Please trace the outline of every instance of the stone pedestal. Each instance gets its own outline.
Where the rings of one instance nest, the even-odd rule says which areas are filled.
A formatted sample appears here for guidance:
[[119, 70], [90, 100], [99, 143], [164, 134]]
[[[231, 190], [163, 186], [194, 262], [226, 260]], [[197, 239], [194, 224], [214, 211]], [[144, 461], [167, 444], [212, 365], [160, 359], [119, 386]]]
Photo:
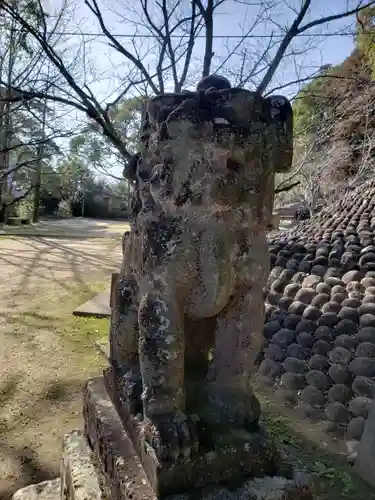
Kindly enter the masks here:
[[[139, 436], [136, 422], [128, 420], [126, 424], [136, 435], [135, 445], [138, 449], [138, 453], [134, 450], [132, 440], [125, 430], [123, 419], [121, 419], [106, 389], [106, 384], [103, 378], [95, 378], [88, 381], [84, 391], [84, 407], [85, 433], [89, 443], [93, 450], [98, 469], [101, 484], [107, 498], [113, 500], [143, 500], [154, 499], [180, 500], [197, 499], [236, 499], [244, 498], [260, 500], [270, 500], [274, 498], [307, 500], [312, 498], [307, 486], [298, 475], [292, 473], [289, 478], [277, 476], [265, 476], [264, 471], [269, 463], [267, 459], [266, 448], [261, 451], [258, 456], [253, 453], [251, 443], [247, 449], [228, 449], [224, 452], [198, 455], [196, 461], [164, 469]], [[230, 491], [217, 483], [229, 485]], [[255, 475], [262, 476], [252, 480], [248, 478]], [[274, 496], [279, 490], [281, 496]]]

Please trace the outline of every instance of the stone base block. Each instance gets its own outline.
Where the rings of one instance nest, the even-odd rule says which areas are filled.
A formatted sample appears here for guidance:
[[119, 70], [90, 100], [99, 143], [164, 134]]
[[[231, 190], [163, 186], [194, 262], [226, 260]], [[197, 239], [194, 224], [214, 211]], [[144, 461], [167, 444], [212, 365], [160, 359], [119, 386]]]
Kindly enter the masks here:
[[105, 373], [104, 380], [107, 391], [115, 407], [125, 429], [131, 439], [132, 443], [150, 483], [156, 494], [161, 495], [176, 493], [189, 489], [192, 485], [196, 488], [200, 488], [223, 481], [242, 481], [247, 477], [259, 477], [276, 475], [281, 462], [281, 458], [272, 440], [263, 433], [259, 432], [233, 431], [223, 436], [217, 436], [214, 447], [201, 449], [187, 461], [178, 461], [174, 463], [163, 463], [158, 460], [153, 449], [144, 438], [142, 431], [142, 421], [139, 415], [135, 415], [129, 411], [128, 406], [120, 401], [118, 389], [121, 380], [116, 380], [116, 375], [113, 368], [108, 368]]
[[105, 500], [102, 494], [100, 468], [96, 466], [96, 458], [86, 438], [82, 432], [76, 430], [64, 436], [63, 441], [63, 450], [61, 464], [61, 500]]
[[61, 478], [46, 481], [19, 489], [13, 496], [11, 500], [107, 500], [103, 493], [104, 491], [100, 483], [100, 474], [101, 468], [97, 466], [94, 455], [83, 432], [75, 430], [70, 433], [65, 435], [63, 439], [61, 466]]
[[61, 492], [61, 482], [59, 478], [51, 480], [45, 481], [22, 488], [16, 491], [16, 493], [12, 496], [12, 500], [60, 500]]
[[[229, 500], [248, 498], [252, 500], [272, 500], [277, 498], [284, 500], [308, 500], [312, 498], [309, 490], [305, 483], [296, 477], [289, 479], [278, 477], [265, 477], [253, 480], [237, 479], [235, 487], [232, 481], [230, 490], [217, 485], [220, 475], [217, 480], [211, 479], [209, 487], [201, 487], [202, 483], [206, 483], [208, 474], [212, 478], [215, 473], [210, 463], [206, 463], [206, 468], [201, 466], [201, 483], [198, 476], [196, 481], [188, 480], [185, 489], [189, 493], [169, 494], [155, 490], [144, 470], [138, 456], [133, 447], [131, 440], [125, 431], [123, 424], [107, 392], [102, 378], [89, 380], [86, 386], [84, 400], [85, 430], [96, 457], [100, 473], [102, 488], [107, 498], [111, 500], [154, 500], [163, 498], [167, 500], [216, 500], [224, 499]], [[240, 462], [234, 461], [234, 466], [241, 467]], [[226, 480], [233, 479], [226, 476]]]

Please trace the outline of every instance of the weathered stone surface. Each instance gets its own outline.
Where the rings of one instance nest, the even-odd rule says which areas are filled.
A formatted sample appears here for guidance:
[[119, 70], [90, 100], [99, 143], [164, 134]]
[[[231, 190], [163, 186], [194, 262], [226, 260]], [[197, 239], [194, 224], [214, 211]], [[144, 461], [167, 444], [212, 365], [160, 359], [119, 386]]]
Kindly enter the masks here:
[[[85, 391], [85, 404], [84, 408], [86, 431], [94, 450], [101, 486], [107, 498], [113, 500], [156, 500], [155, 491], [150, 485], [150, 480], [146, 475], [119, 418], [115, 409], [105, 390], [102, 379], [94, 379], [88, 382]], [[238, 481], [236, 487], [228, 489], [215, 483], [216, 479], [211, 476], [209, 482], [213, 482], [214, 485], [195, 490], [194, 497], [198, 500], [240, 500], [247, 498], [262, 500], [270, 500], [274, 498], [281, 498], [288, 500], [312, 499], [306, 478], [297, 472], [292, 477], [286, 478], [277, 476], [246, 480], [242, 484]], [[165, 500], [187, 500], [191, 498], [190, 488], [193, 483], [196, 488], [202, 481], [194, 481], [188, 465], [185, 473], [189, 475], [183, 480], [188, 487], [187, 492], [181, 491], [181, 493], [164, 496]], [[212, 472], [212, 467], [207, 467], [207, 462], [201, 469], [206, 474]], [[69, 497], [65, 500], [76, 500], [96, 498], [97, 497]], [[212, 452], [206, 459], [216, 462], [218, 457]], [[154, 453], [151, 460], [157, 460]], [[169, 474], [165, 469], [162, 474]], [[289, 467], [287, 467], [289, 477]]]
[[[102, 500], [103, 496], [99, 479], [100, 473], [96, 468], [92, 459], [92, 451], [84, 435], [81, 431], [74, 431], [65, 435], [63, 441], [63, 450], [61, 466], [61, 488], [62, 500]], [[105, 492], [109, 491], [104, 487]]]
[[[293, 298], [283, 295], [286, 286], [293, 280], [303, 281], [305, 275], [296, 273], [299, 263], [293, 248], [281, 247], [271, 260], [280, 270], [273, 281], [269, 280], [270, 264], [266, 231], [272, 222], [275, 172], [289, 170], [292, 164], [292, 106], [282, 96], [263, 98], [260, 94], [242, 89], [231, 89], [228, 81], [216, 75], [208, 77], [209, 87], [198, 85], [197, 91], [155, 96], [146, 103], [141, 135], [142, 149], [125, 168], [124, 175], [134, 185], [132, 205], [132, 231], [124, 235], [122, 268], [113, 289], [110, 334], [110, 361], [113, 374], [113, 394], [122, 394], [114, 402], [127, 427], [137, 415], [142, 415], [143, 442], [152, 448], [161, 464], [185, 464], [199, 455], [200, 439], [215, 448], [221, 439], [234, 439], [231, 446], [238, 447], [232, 434], [244, 432], [259, 421], [260, 406], [250, 384], [263, 339], [262, 331], [271, 342], [284, 350], [296, 339], [296, 331], [282, 327]], [[137, 431], [127, 429], [145, 468], [149, 473]], [[268, 326], [264, 327], [265, 314], [264, 295], [268, 291], [267, 302], [277, 307], [268, 310], [267, 319]], [[176, 473], [175, 486], [187, 476], [181, 467]], [[273, 364], [264, 360], [261, 369]], [[154, 475], [165, 469], [155, 467]], [[206, 472], [201, 479], [209, 478], [211, 472]], [[265, 376], [276, 375], [266, 370]], [[254, 439], [262, 440], [255, 431]], [[202, 437], [197, 428], [205, 430]]]
[[61, 481], [59, 477], [58, 479], [50, 480], [28, 486], [20, 489], [12, 496], [12, 500], [60, 500], [61, 496]]

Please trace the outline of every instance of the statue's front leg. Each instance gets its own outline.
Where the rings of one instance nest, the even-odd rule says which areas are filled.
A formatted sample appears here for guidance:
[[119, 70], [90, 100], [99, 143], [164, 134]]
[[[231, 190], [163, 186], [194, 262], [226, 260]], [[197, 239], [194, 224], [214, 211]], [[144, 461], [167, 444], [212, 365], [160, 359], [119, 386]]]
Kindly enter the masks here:
[[141, 401], [141, 397], [142, 387], [139, 366], [138, 343], [138, 310], [136, 300], [136, 283], [134, 278], [129, 274], [124, 273], [115, 281], [112, 293], [111, 320], [109, 336], [110, 340], [110, 362], [113, 368], [119, 387], [119, 394], [123, 402], [128, 408], [130, 412], [136, 414], [142, 412]]
[[185, 413], [184, 364], [185, 341], [183, 323], [183, 312], [177, 301], [178, 297], [154, 291], [148, 291], [141, 299], [139, 307], [139, 323], [140, 341], [139, 350], [143, 389], [144, 432], [146, 438], [155, 450], [158, 457], [163, 460], [175, 461], [182, 458], [187, 458], [198, 447], [193, 424]]
[[263, 337], [264, 303], [263, 287], [267, 277], [269, 269], [267, 246], [266, 240], [260, 235], [258, 241], [252, 241], [252, 246], [243, 252], [236, 264], [236, 281], [235, 292], [226, 307], [217, 317], [217, 326], [215, 336], [215, 344], [213, 357], [209, 371], [207, 384], [208, 400], [206, 418], [213, 424], [225, 429], [229, 425], [239, 428], [256, 429], [260, 413], [260, 406], [251, 386], [251, 378], [255, 370], [255, 360], [262, 346]]

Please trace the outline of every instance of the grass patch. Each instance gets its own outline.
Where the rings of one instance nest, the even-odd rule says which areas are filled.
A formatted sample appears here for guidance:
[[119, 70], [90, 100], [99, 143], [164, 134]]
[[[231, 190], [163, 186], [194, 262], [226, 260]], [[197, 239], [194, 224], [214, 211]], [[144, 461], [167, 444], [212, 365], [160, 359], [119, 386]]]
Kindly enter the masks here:
[[287, 447], [295, 458], [296, 466], [307, 471], [311, 477], [314, 500], [336, 500], [340, 499], [361, 500], [375, 500], [375, 493], [371, 487], [354, 473], [344, 457], [340, 458], [331, 454], [315, 443], [296, 433], [293, 429], [293, 422], [279, 413], [275, 415], [275, 409], [271, 409], [266, 399], [261, 397], [262, 409], [262, 421], [279, 446]]
[[[27, 338], [39, 331], [50, 331], [59, 337], [61, 344], [65, 349], [70, 350], [76, 354], [84, 354], [88, 367], [97, 361], [97, 351], [93, 348], [95, 341], [102, 341], [108, 339], [109, 323], [108, 318], [79, 317], [72, 314], [74, 308], [90, 299], [97, 293], [106, 289], [109, 280], [89, 284], [89, 289], [81, 290], [78, 284], [72, 292], [61, 299], [53, 291], [48, 297], [48, 308], [45, 302], [32, 301], [26, 311], [14, 314], [10, 311], [6, 319], [10, 327], [7, 334], [17, 338]], [[30, 348], [33, 340], [29, 339]]]

